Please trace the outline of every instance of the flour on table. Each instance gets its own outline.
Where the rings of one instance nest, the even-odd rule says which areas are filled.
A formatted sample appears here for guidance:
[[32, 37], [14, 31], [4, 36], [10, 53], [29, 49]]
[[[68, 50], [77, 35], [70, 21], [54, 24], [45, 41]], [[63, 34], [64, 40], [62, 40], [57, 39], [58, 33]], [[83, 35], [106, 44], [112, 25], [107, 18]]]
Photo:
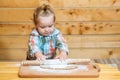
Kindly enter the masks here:
[[43, 65], [37, 66], [28, 66], [33, 70], [40, 71], [41, 72], [54, 73], [70, 73], [80, 70], [78, 71], [82, 70], [80, 71], [84, 71], [88, 70], [88, 67], [85, 65], [68, 65], [67, 63], [72, 60], [70, 59], [63, 61], [58, 60], [60, 59], [54, 59], [56, 60], [51, 60], [47, 61], [49, 60], [43, 62]]
[[33, 71], [34, 70], [42, 72], [53, 73], [71, 73], [79, 70], [82, 71], [87, 71], [88, 69], [88, 67], [84, 65], [78, 65], [78, 67], [76, 68], [67, 70], [66, 68], [66, 70], [64, 69], [62, 70], [61, 68], [65, 68], [66, 67], [71, 65], [64, 65], [66, 66], [62, 65], [58, 66], [60, 65], [56, 66], [54, 66], [54, 67], [50, 65], [47, 65], [51, 68], [52, 67], [53, 68], [57, 68], [55, 67], [60, 68], [60, 69], [61, 70], [57, 69], [50, 69], [44, 68], [46, 69], [39, 67], [41, 66], [29, 66], [29, 69], [30, 67]]

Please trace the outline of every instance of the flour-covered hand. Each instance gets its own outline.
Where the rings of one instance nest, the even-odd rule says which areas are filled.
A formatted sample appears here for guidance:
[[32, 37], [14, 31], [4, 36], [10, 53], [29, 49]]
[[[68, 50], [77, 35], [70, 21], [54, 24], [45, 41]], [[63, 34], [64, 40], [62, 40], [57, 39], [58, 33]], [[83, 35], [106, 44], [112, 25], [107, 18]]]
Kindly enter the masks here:
[[65, 51], [61, 51], [59, 55], [54, 58], [56, 59], [60, 59], [61, 61], [66, 60], [68, 56]]
[[46, 56], [45, 56], [42, 54], [38, 52], [36, 54], [35, 52], [36, 59], [39, 60], [46, 60]]

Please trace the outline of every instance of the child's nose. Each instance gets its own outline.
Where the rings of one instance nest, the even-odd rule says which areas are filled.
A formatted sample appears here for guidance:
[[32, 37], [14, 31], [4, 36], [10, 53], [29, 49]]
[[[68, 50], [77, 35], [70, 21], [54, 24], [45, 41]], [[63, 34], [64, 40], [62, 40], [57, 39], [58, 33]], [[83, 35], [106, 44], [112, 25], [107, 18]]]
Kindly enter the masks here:
[[46, 28], [45, 31], [49, 31], [49, 28]]

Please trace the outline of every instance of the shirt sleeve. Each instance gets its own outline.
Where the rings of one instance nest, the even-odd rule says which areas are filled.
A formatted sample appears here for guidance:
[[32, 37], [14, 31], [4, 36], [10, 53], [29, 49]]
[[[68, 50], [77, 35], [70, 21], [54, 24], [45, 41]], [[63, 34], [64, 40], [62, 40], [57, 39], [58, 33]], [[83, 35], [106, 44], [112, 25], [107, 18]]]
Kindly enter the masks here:
[[29, 43], [29, 47], [30, 53], [34, 54], [34, 53], [38, 52], [42, 53], [42, 51], [39, 47], [39, 37], [37, 35], [31, 34], [30, 36]]
[[57, 36], [57, 48], [61, 51], [66, 51], [67, 55], [69, 51], [68, 48], [66, 41], [60, 32]]

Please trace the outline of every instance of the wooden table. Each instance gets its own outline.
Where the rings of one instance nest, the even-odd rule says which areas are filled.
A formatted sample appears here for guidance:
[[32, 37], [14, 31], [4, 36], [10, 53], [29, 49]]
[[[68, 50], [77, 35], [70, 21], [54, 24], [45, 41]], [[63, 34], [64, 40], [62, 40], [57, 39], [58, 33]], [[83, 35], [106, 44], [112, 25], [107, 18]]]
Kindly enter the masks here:
[[[13, 62], [3, 61], [5, 62], [1, 61], [0, 64], [0, 80], [68, 80], [68, 78], [19, 78], [18, 76], [18, 72], [20, 64], [20, 62]], [[116, 69], [110, 66], [103, 64], [97, 64], [99, 65], [101, 69], [100, 76], [97, 78], [69, 78], [69, 80], [120, 80], [120, 71], [119, 71]]]

